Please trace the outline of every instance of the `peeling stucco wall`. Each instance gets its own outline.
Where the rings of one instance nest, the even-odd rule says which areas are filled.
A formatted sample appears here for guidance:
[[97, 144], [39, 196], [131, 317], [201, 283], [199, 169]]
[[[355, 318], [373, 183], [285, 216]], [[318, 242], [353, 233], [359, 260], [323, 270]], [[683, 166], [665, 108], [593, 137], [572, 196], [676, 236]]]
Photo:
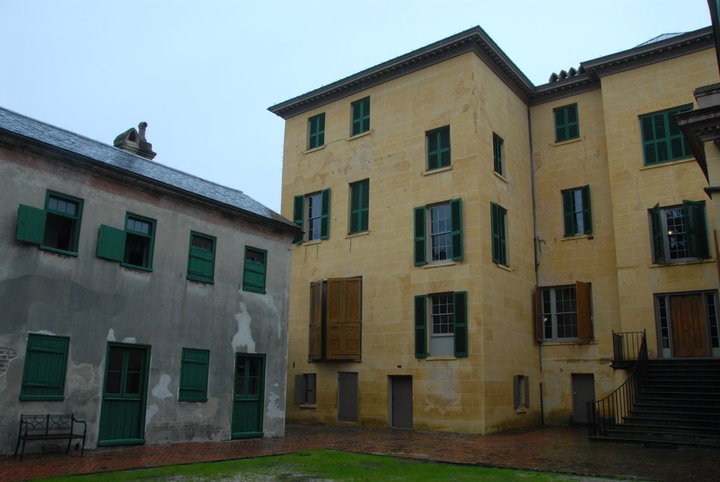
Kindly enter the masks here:
[[[146, 443], [230, 439], [235, 353], [264, 354], [266, 362], [263, 404], [263, 433], [267, 436], [283, 436], [287, 355], [287, 327], [291, 236], [159, 193], [109, 180], [100, 176], [5, 149], [0, 144], [0, 191], [9, 202], [0, 206], [0, 248], [4, 254], [0, 269], [0, 302], [4, 308], [0, 336], [0, 454], [14, 451], [19, 413], [72, 413], [88, 422], [88, 448], [94, 447], [97, 441], [109, 342], [149, 346], [149, 364], [144, 415]], [[18, 204], [43, 208], [48, 188], [84, 200], [78, 256], [64, 256], [15, 240]], [[28, 333], [43, 333], [70, 337], [64, 399], [59, 401], [19, 401]], [[96, 256], [99, 225], [123, 227], [126, 212], [132, 212], [157, 220], [152, 272], [131, 270]], [[178, 398], [183, 347], [210, 351], [207, 402], [179, 402]], [[217, 237], [216, 260], [213, 285], [186, 280], [189, 231], [205, 233]], [[244, 245], [267, 250], [267, 275], [266, 294], [242, 291]]]

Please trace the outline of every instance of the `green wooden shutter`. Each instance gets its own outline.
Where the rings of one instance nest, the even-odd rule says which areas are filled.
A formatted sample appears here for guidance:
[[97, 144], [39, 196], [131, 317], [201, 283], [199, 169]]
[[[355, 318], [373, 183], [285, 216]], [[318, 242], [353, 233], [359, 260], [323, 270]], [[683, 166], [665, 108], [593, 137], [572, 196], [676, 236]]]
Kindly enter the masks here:
[[439, 162], [439, 138], [436, 132], [430, 132], [426, 134], [427, 144], [427, 169], [430, 170], [436, 169], [440, 167]]
[[661, 217], [662, 213], [658, 203], [653, 208], [649, 209], [651, 227], [652, 247], [652, 262], [658, 264], [666, 262], [666, 256], [664, 250], [664, 235], [662, 227]]
[[565, 135], [564, 126], [565, 122], [564, 117], [564, 110], [559, 108], [554, 109], [555, 133], [555, 138], [556, 142], [560, 142], [566, 139]]
[[427, 330], [426, 321], [427, 299], [426, 295], [417, 295], [414, 300], [415, 320], [415, 354], [416, 358], [421, 359], [427, 358]]
[[34, 334], [28, 335], [22, 384], [20, 395], [20, 400], [62, 400], [64, 396], [64, 389], [69, 342], [69, 338], [54, 336]]
[[592, 234], [592, 221], [591, 208], [590, 189], [589, 185], [587, 185], [582, 187], [581, 195], [582, 201], [582, 210], [584, 229], [584, 234], [588, 235]]
[[577, 232], [577, 227], [575, 219], [573, 190], [571, 189], [561, 191], [562, 195], [563, 205], [564, 227], [564, 236], [567, 237], [574, 236]]
[[[294, 197], [293, 214], [293, 222], [302, 228], [304, 223], [304, 210], [305, 196], [299, 195]], [[301, 232], [294, 240], [295, 243], [299, 243], [303, 241], [303, 236]]]
[[[266, 293], [266, 275], [267, 251], [254, 248], [246, 247], [245, 254], [243, 278], [243, 290], [261, 293]], [[251, 259], [254, 257], [259, 259]]]
[[209, 360], [209, 351], [193, 349], [183, 348], [182, 353], [181, 374], [180, 378], [179, 401], [207, 401], [207, 391]]
[[705, 219], [705, 201], [700, 201], [696, 202], [690, 201], [683, 201], [683, 212], [687, 226], [688, 250], [690, 256], [698, 258], [710, 258], [709, 251], [707, 229]]
[[361, 183], [360, 206], [360, 231], [368, 231], [369, 227], [369, 180], [366, 180]]
[[462, 204], [461, 199], [450, 200], [452, 231], [452, 258], [455, 262], [463, 259], [463, 248], [462, 225]]
[[351, 184], [350, 201], [350, 220], [349, 233], [351, 234], [368, 231], [369, 207], [369, 179]]
[[212, 237], [191, 233], [188, 260], [188, 269], [187, 278], [192, 280], [210, 283], [213, 283], [214, 273], [215, 243], [215, 239]]
[[579, 137], [579, 128], [578, 115], [577, 104], [573, 104], [568, 106], [566, 110], [567, 122], [567, 139], [573, 139]]
[[500, 219], [501, 214], [499, 210], [499, 206], [496, 204], [491, 202], [491, 227], [492, 249], [492, 261], [495, 263], [501, 263], [501, 248]]
[[114, 261], [122, 262], [124, 256], [126, 232], [124, 231], [104, 225], [100, 225], [98, 239], [96, 256], [98, 257]]
[[330, 189], [326, 189], [321, 192], [322, 197], [321, 208], [321, 223], [320, 238], [324, 240], [329, 239], [330, 219]]
[[468, 335], [467, 312], [467, 292], [453, 292], [454, 310], [454, 351], [455, 357], [468, 357]]
[[18, 208], [18, 214], [16, 230], [16, 240], [39, 245], [43, 243], [46, 217], [46, 211], [26, 205], [20, 204]]
[[350, 219], [349, 234], [360, 232], [360, 199], [359, 201], [360, 193], [360, 183], [352, 183], [350, 190]]
[[426, 244], [426, 207], [420, 207], [414, 208], [414, 265], [419, 266], [427, 264], [426, 255], [427, 255]]

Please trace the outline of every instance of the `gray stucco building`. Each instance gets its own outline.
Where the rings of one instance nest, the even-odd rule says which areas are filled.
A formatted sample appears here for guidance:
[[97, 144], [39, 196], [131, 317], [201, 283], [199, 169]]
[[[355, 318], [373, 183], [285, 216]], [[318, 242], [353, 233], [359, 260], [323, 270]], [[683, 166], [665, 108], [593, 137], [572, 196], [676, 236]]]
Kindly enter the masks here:
[[[241, 192], [194, 177], [151, 160], [154, 155], [144, 136], [145, 123], [120, 135], [110, 146], [0, 108], [0, 269], [0, 454], [14, 451], [20, 414], [71, 413], [88, 422], [88, 446], [191, 441], [284, 435], [285, 414], [290, 245], [300, 228]], [[39, 445], [28, 445], [28, 451], [37, 450]]]

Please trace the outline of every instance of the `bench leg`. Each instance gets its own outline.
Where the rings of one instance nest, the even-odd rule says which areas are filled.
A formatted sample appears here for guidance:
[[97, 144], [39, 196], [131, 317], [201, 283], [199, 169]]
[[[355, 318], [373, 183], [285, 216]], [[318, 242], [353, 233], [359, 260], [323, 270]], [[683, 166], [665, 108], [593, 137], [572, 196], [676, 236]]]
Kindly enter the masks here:
[[69, 453], [69, 452], [73, 439], [71, 435], [68, 439], [68, 442], [65, 453]]

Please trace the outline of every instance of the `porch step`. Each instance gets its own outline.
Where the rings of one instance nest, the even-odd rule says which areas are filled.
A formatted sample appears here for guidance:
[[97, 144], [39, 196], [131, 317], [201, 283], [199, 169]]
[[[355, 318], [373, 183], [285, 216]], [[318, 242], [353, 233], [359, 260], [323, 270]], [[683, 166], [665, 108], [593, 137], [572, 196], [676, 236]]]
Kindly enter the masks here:
[[601, 436], [594, 436], [590, 438], [649, 444], [698, 445], [716, 447], [720, 447], [720, 359], [685, 359], [681, 360], [648, 360], [633, 406], [622, 422], [612, 427], [605, 427]]

